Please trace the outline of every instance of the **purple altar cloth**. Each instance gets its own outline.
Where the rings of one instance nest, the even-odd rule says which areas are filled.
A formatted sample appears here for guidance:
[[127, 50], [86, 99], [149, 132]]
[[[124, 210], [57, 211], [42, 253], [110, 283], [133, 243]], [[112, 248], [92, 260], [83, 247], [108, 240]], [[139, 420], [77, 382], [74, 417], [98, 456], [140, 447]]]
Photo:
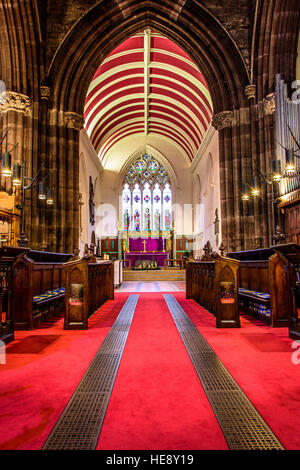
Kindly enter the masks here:
[[144, 251], [144, 240], [146, 241], [145, 250], [148, 251], [163, 251], [166, 247], [166, 242], [167, 241], [162, 238], [129, 238], [129, 251], [132, 252], [139, 252]]
[[127, 260], [131, 260], [131, 264], [133, 268], [135, 266], [135, 262], [139, 260], [145, 260], [156, 261], [159, 267], [163, 267], [164, 265], [164, 260], [169, 258], [168, 257], [168, 252], [157, 252], [151, 253], [125, 253], [125, 259]]

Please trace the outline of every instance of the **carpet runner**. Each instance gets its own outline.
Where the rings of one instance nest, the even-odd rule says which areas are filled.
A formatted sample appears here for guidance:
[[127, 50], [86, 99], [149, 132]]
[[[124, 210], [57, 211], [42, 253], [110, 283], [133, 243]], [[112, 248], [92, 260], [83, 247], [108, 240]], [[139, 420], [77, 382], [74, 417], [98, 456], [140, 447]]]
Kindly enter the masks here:
[[165, 294], [164, 296], [171, 314], [203, 387], [223, 432], [230, 449], [233, 450], [284, 450], [284, 448], [271, 430], [267, 425], [222, 363], [207, 342], [181, 307], [172, 294]]
[[138, 299], [138, 295], [130, 295], [113, 325], [98, 351], [81, 381], [43, 447], [43, 450], [94, 450], [96, 446], [109, 401], [112, 390], [119, 366]]

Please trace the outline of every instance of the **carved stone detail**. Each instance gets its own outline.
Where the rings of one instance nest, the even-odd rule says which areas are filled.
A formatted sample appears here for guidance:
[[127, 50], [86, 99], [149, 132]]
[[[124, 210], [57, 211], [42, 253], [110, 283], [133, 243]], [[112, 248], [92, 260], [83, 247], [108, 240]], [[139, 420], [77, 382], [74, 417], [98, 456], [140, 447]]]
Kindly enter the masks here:
[[286, 236], [283, 232], [280, 226], [278, 224], [275, 229], [275, 235], [273, 236], [273, 240], [275, 244], [275, 245], [284, 243], [286, 238]]
[[41, 99], [46, 100], [48, 101], [51, 95], [51, 88], [46, 86], [41, 86], [40, 89], [40, 93]]
[[256, 85], [250, 84], [245, 87], [245, 93], [249, 100], [253, 98], [254, 100], [256, 97]]
[[223, 129], [224, 128], [228, 127], [232, 127], [234, 120], [234, 115], [233, 111], [223, 111], [213, 116], [212, 122], [212, 126], [218, 131]]
[[226, 251], [224, 243], [222, 242], [219, 248], [219, 250], [221, 254], [222, 257], [226, 256], [225, 255], [225, 251]]
[[32, 103], [31, 99], [27, 96], [23, 94], [10, 91], [7, 91], [4, 100], [0, 104], [0, 112], [6, 113], [4, 112], [12, 111], [21, 112], [29, 116], [32, 116]]
[[79, 131], [83, 128], [84, 124], [84, 117], [74, 112], [65, 112], [64, 115], [64, 123], [67, 127], [72, 128]]
[[276, 106], [275, 93], [270, 93], [264, 100], [264, 113], [267, 115], [271, 115], [275, 113]]

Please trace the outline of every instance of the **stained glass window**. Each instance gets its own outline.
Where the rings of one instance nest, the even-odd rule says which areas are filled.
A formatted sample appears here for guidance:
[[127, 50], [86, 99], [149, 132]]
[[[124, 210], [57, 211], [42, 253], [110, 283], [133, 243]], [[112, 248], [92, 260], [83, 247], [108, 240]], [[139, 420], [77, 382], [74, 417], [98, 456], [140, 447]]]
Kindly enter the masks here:
[[144, 187], [143, 194], [143, 230], [151, 230], [152, 226], [151, 222], [152, 216], [151, 218], [152, 208], [151, 200], [152, 198], [151, 191], [148, 183], [146, 183]]
[[161, 194], [161, 190], [159, 186], [159, 184], [156, 184], [154, 189], [153, 192], [153, 226], [154, 230], [159, 230], [162, 228], [161, 225], [161, 198], [162, 200]]
[[171, 230], [172, 228], [172, 194], [171, 189], [169, 184], [166, 184], [163, 191], [163, 226], [164, 230]]
[[123, 230], [132, 230], [136, 231], [147, 230], [172, 230], [172, 192], [168, 173], [164, 167], [153, 157], [146, 153], [137, 159], [130, 167], [124, 179], [122, 195], [122, 204]]
[[128, 184], [125, 184], [122, 193], [122, 202], [123, 212], [122, 210], [123, 218], [123, 222], [122, 220], [123, 226], [123, 230], [130, 230], [131, 220], [131, 192], [129, 188]]
[[133, 230], [138, 231], [142, 230], [141, 229], [141, 210], [142, 206], [141, 201], [141, 191], [138, 184], [136, 184], [134, 188], [132, 193], [133, 197], [132, 211], [133, 215]]

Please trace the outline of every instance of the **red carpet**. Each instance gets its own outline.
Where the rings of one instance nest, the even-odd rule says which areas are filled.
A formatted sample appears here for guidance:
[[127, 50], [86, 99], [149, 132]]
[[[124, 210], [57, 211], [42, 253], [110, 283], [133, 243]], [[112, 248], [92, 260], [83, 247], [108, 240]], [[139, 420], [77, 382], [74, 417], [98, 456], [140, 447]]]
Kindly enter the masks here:
[[[161, 293], [141, 294], [129, 334], [98, 445], [98, 449], [141, 449], [145, 450], [206, 449], [227, 449], [226, 443], [168, 310]], [[45, 441], [112, 325], [129, 294], [116, 294], [116, 300], [107, 303], [90, 319], [88, 331], [63, 331], [63, 319], [55, 320], [34, 331], [16, 333], [16, 341], [7, 347], [7, 365], [0, 365], [0, 449], [40, 449]], [[286, 328], [272, 329], [257, 321], [241, 318], [241, 329], [216, 329], [214, 317], [194, 301], [186, 300], [184, 293], [173, 293], [187, 313], [284, 446], [288, 449], [300, 449], [300, 409], [298, 405], [300, 388], [300, 365], [294, 365], [291, 360], [293, 349]]]
[[300, 389], [300, 365], [294, 365], [291, 360], [292, 354], [295, 350], [291, 348], [292, 341], [288, 336], [288, 328], [271, 328], [249, 317], [241, 317], [241, 329], [215, 329], [215, 318], [208, 312], [194, 301], [186, 300], [184, 293], [174, 293], [175, 297], [200, 331], [264, 419], [282, 443], [286, 449], [300, 449], [300, 409], [299, 405]]
[[124, 450], [169, 450], [228, 449], [227, 445], [175, 325], [161, 293], [140, 294], [140, 295], [112, 394], [108, 409], [98, 444], [98, 449], [109, 450], [113, 449]]
[[81, 331], [63, 331], [63, 319], [54, 320], [33, 331], [16, 332], [16, 341], [7, 346], [7, 365], [0, 365], [0, 423], [0, 450], [40, 449], [45, 441], [104, 339], [127, 298], [129, 294], [124, 294], [113, 301], [109, 301], [94, 314], [89, 321], [89, 330]]

